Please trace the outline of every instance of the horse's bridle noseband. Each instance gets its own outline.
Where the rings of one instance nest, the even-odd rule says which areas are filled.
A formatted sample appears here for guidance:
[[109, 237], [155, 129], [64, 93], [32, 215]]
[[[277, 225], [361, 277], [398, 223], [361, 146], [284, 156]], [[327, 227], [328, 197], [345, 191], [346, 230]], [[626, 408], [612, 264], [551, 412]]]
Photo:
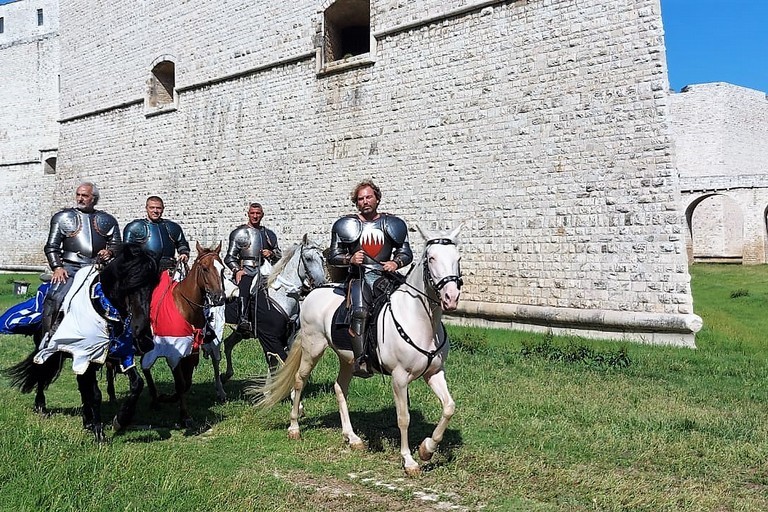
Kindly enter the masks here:
[[[459, 271], [459, 275], [452, 275], [446, 276], [436, 283], [434, 281], [431, 273], [428, 267], [428, 258], [425, 257], [423, 262], [424, 268], [424, 274], [425, 278], [429, 284], [437, 293], [450, 282], [456, 282], [457, 288], [460, 289], [463, 285], [463, 280], [460, 275], [460, 268]], [[426, 241], [426, 247], [437, 244], [438, 245], [456, 245], [454, 241], [448, 238], [439, 238]]]

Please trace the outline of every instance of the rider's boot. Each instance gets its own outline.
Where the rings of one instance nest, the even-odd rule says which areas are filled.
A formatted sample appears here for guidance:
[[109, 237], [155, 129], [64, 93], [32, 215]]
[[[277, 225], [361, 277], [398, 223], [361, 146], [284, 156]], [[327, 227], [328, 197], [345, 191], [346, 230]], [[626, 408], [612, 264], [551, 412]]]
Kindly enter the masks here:
[[239, 297], [240, 315], [239, 321], [236, 329], [238, 333], [243, 334], [250, 334], [252, 331], [252, 325], [249, 319], [248, 308], [249, 310], [249, 301], [250, 297]]
[[366, 319], [365, 312], [353, 312], [350, 328], [350, 332], [352, 336], [352, 345], [354, 356], [353, 368], [352, 372], [354, 376], [365, 378], [370, 378], [373, 374], [369, 368], [366, 354], [364, 352], [365, 327]]

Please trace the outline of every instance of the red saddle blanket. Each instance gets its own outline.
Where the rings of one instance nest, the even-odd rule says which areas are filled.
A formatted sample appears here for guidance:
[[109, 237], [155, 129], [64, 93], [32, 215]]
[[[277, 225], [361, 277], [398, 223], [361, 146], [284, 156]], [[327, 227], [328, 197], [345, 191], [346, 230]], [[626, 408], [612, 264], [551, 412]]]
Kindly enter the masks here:
[[202, 329], [197, 329], [184, 318], [177, 307], [173, 297], [173, 292], [179, 283], [172, 281], [167, 272], [163, 272], [159, 283], [153, 292], [151, 299], [150, 318], [154, 335], [161, 337], [181, 337], [194, 336], [193, 347], [197, 348], [202, 344], [203, 338]]

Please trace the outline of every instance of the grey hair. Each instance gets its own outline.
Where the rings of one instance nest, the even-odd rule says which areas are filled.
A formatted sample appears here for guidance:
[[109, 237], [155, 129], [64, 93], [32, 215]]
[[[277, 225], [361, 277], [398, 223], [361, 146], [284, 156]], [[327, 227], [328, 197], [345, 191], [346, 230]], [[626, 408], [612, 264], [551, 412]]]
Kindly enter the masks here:
[[94, 200], [93, 204], [94, 206], [98, 203], [100, 195], [99, 189], [97, 185], [95, 183], [88, 181], [82, 181], [78, 186], [77, 188], [80, 188], [82, 186], [87, 186], [91, 188], [92, 190], [92, 195], [94, 196]]

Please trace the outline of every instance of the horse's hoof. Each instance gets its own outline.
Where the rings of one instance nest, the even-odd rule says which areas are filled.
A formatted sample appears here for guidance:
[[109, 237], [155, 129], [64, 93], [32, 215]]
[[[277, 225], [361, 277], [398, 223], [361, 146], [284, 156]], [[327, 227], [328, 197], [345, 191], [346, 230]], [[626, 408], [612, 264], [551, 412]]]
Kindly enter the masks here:
[[420, 459], [425, 462], [431, 460], [432, 456], [433, 456], [433, 452], [428, 451], [426, 447], [424, 442], [423, 442], [419, 445], [418, 450], [418, 454]]
[[351, 442], [349, 447], [353, 450], [365, 450], [366, 448], [366, 444], [361, 440], [357, 440], [359, 441]]
[[43, 405], [35, 405], [33, 411], [34, 409], [34, 412], [42, 416], [48, 416], [49, 412], [47, 408]]
[[301, 436], [300, 437], [300, 432], [297, 430], [289, 430], [288, 433], [288, 438], [292, 440], [300, 440]]
[[120, 423], [117, 416], [116, 415], [112, 422], [112, 426], [114, 431], [117, 432], [121, 432], [124, 428]]
[[93, 431], [96, 444], [102, 444], [107, 442], [108, 438], [104, 432], [103, 425], [95, 425]]
[[421, 467], [417, 465], [418, 466], [410, 467], [405, 467], [404, 470], [407, 476], [410, 477], [416, 477], [421, 475], [422, 471]]
[[225, 373], [220, 375], [220, 380], [222, 384], [226, 383], [233, 377], [233, 373]]
[[186, 418], [181, 420], [181, 424], [184, 429], [191, 429], [195, 427], [195, 423], [193, 419], [191, 418]]

